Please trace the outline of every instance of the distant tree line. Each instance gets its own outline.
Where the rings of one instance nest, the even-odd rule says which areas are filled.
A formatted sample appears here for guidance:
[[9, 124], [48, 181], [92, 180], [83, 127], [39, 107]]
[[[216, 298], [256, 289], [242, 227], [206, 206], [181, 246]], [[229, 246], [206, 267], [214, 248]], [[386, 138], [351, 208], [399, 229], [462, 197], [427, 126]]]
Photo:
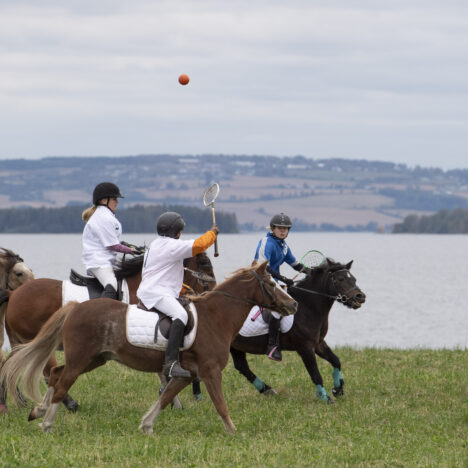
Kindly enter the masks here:
[[[22, 208], [0, 209], [0, 233], [81, 233], [85, 224], [81, 217], [82, 211], [88, 206], [78, 206], [74, 205], [61, 208]], [[212, 217], [211, 210], [179, 205], [153, 205], [149, 206], [137, 205], [131, 207], [118, 209], [116, 216], [122, 224], [124, 233], [156, 233], [156, 221], [160, 214], [167, 211], [176, 211], [182, 215], [186, 224], [184, 232], [191, 232], [202, 233], [212, 226]], [[216, 221], [222, 233], [238, 233], [238, 226], [236, 214], [216, 211]]]
[[448, 234], [468, 234], [468, 209], [459, 208], [452, 210], [442, 210], [432, 215], [424, 216], [419, 216], [414, 214], [406, 216], [402, 223], [394, 224], [393, 233], [425, 233]]

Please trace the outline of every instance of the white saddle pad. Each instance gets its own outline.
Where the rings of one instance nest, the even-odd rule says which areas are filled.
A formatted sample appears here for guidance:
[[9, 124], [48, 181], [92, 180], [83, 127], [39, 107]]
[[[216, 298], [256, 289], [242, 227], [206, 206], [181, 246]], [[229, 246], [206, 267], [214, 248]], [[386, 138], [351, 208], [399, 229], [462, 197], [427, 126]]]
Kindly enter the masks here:
[[[241, 336], [248, 337], [258, 336], [268, 334], [268, 325], [263, 319], [261, 313], [253, 322], [252, 319], [259, 311], [259, 306], [254, 306], [251, 310], [239, 333]], [[283, 317], [280, 322], [281, 333], [286, 333], [292, 328], [294, 321], [294, 315], [288, 315], [290, 316]]]
[[[64, 280], [62, 283], [62, 307], [66, 304], [71, 301], [83, 302], [90, 299], [87, 286], [79, 286], [75, 284], [68, 280]], [[128, 285], [125, 279], [122, 282], [122, 289], [123, 295], [122, 302], [127, 303], [129, 302], [129, 290]]]
[[[159, 320], [159, 314], [152, 312], [143, 310], [134, 305], [129, 305], [127, 309], [126, 320], [126, 331], [127, 339], [131, 344], [136, 346], [164, 351], [166, 349], [168, 340], [161, 334], [158, 327], [158, 330], [156, 342], [154, 342], [154, 335], [156, 326]], [[198, 321], [198, 317], [196, 309], [193, 303], [190, 303], [190, 308], [192, 312], [194, 320], [194, 326], [190, 333], [184, 337], [184, 342], [181, 350], [189, 349], [192, 345], [196, 336]]]

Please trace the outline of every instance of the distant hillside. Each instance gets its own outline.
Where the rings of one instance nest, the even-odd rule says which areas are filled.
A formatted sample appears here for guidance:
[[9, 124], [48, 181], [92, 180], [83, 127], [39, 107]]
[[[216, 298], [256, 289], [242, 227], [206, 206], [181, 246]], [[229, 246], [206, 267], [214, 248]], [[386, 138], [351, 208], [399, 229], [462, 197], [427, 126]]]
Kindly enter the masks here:
[[393, 229], [393, 233], [424, 233], [447, 234], [468, 234], [468, 209], [456, 209], [452, 211], [446, 210], [442, 210], [431, 216], [424, 216], [410, 215], [405, 218], [402, 223], [396, 223]]
[[284, 211], [293, 218], [297, 229], [336, 230], [372, 230], [385, 228], [390, 231], [392, 226], [411, 214], [430, 215], [441, 209], [468, 208], [468, 169], [445, 171], [435, 168], [409, 168], [405, 165], [388, 162], [336, 159], [314, 159], [302, 157], [201, 155], [146, 155], [114, 157], [51, 157], [38, 160], [0, 160], [0, 208], [25, 207], [59, 207], [89, 204], [93, 186], [102, 181], [112, 181], [119, 185], [125, 197], [119, 206], [144, 205], [180, 205], [204, 208], [201, 199], [204, 188], [215, 180], [222, 186], [216, 209], [236, 215], [241, 230], [263, 229], [273, 214]]

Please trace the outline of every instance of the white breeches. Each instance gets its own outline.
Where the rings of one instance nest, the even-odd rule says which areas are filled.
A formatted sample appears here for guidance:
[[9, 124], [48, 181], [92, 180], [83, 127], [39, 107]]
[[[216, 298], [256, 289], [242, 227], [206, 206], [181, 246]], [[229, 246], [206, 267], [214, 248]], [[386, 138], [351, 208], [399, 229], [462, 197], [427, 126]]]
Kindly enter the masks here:
[[282, 318], [282, 315], [277, 312], [270, 310], [272, 316], [276, 319], [278, 319]]
[[104, 287], [109, 284], [113, 286], [116, 291], [118, 287], [118, 283], [114, 272], [112, 267], [99, 267], [97, 268], [91, 268], [86, 271], [91, 274], [98, 279], [98, 280], [102, 285]]
[[169, 296], [160, 296], [156, 299], [154, 307], [164, 313], [168, 316], [172, 318], [172, 320], [178, 319], [182, 321], [186, 325], [188, 321], [188, 316], [186, 311], [177, 299], [173, 297]]

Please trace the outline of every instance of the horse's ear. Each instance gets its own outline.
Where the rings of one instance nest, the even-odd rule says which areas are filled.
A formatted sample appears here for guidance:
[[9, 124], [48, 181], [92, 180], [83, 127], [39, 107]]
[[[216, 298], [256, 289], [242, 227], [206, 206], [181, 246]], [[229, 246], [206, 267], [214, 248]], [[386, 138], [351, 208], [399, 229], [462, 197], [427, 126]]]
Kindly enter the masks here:
[[353, 263], [353, 260], [352, 260], [344, 267], [349, 270], [350, 270]]
[[266, 261], [260, 264], [256, 269], [256, 271], [260, 274], [264, 274], [266, 270], [266, 268], [268, 264], [268, 260], [266, 260]]

